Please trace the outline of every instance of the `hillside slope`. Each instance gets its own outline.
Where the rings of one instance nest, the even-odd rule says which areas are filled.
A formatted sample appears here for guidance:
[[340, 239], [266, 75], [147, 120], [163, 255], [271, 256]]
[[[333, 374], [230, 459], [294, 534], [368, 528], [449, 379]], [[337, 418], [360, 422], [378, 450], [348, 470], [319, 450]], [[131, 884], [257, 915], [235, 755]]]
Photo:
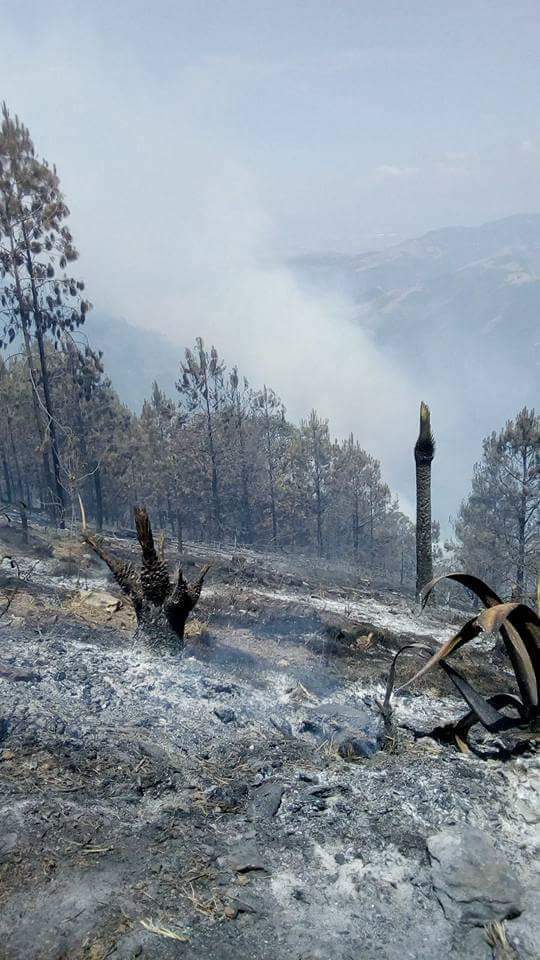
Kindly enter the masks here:
[[404, 242], [386, 250], [349, 257], [316, 255], [295, 259], [294, 269], [303, 282], [313, 289], [338, 289], [353, 297], [359, 322], [370, 327], [381, 344], [395, 354], [414, 371], [444, 356], [446, 366], [453, 360], [475, 369], [480, 358], [519, 365], [521, 383], [525, 390], [537, 383], [540, 304], [540, 214], [516, 216], [474, 227], [454, 227], [431, 232], [420, 238]]

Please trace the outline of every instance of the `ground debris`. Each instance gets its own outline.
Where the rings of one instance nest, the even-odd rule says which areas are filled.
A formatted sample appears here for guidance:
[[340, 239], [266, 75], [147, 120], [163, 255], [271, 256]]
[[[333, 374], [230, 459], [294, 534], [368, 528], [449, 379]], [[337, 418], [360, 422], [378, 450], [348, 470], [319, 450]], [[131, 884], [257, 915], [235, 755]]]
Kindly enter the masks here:
[[[235, 960], [239, 956], [276, 960], [313, 956], [318, 960], [373, 960], [491, 958], [484, 926], [455, 920], [442, 909], [425, 844], [443, 831], [473, 825], [495, 840], [497, 855], [524, 888], [521, 915], [503, 921], [507, 939], [519, 960], [531, 960], [535, 946], [531, 891], [534, 866], [533, 760], [529, 755], [506, 764], [463, 757], [430, 738], [417, 739], [406, 726], [413, 716], [443, 724], [462, 708], [445, 690], [425, 685], [395, 705], [396, 743], [392, 753], [382, 737], [376, 702], [382, 695], [390, 648], [406, 634], [450, 635], [453, 626], [432, 613], [420, 624], [401, 597], [370, 596], [367, 588], [313, 584], [308, 570], [284, 576], [282, 557], [265, 561], [264, 584], [253, 576], [241, 582], [242, 566], [225, 560], [200, 608], [201, 622], [210, 623], [211, 643], [188, 643], [181, 658], [155, 656], [133, 647], [121, 621], [128, 607], [103, 615], [110, 620], [84, 619], [69, 606], [81, 593], [78, 555], [73, 562], [67, 557], [46, 560], [37, 580], [17, 597], [23, 610], [27, 589], [33, 597], [23, 627], [2, 629], [2, 663], [11, 671], [40, 675], [39, 682], [13, 682], [0, 676], [0, 942], [8, 960], [127, 960], [136, 957]], [[349, 609], [355, 635], [363, 640], [355, 649], [352, 635], [333, 652], [327, 624], [333, 617], [342, 629]], [[356, 727], [359, 763], [348, 763], [338, 737]], [[96, 580], [89, 568], [85, 573], [88, 590], [109, 592], [110, 584]], [[378, 747], [367, 757], [364, 749], [370, 741]], [[71, 572], [46, 566], [69, 563]]]

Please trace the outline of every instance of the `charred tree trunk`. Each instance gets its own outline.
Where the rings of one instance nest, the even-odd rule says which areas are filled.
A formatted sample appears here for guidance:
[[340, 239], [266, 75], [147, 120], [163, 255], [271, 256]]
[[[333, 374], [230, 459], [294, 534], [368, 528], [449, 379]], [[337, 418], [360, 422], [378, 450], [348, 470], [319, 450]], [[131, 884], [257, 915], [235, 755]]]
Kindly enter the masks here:
[[182, 517], [179, 507], [176, 510], [176, 522], [177, 544], [177, 550], [180, 555], [183, 551], [183, 532]]
[[29, 542], [28, 526], [27, 505], [23, 500], [19, 500], [19, 512], [21, 521], [22, 539], [22, 543], [27, 546]]
[[98, 462], [95, 467], [93, 478], [94, 484], [95, 514], [97, 531], [101, 532], [103, 525], [103, 500], [101, 478], [101, 470], [100, 465]]
[[525, 580], [527, 527], [528, 491], [527, 481], [528, 477], [528, 451], [526, 446], [522, 453], [522, 467], [520, 503], [518, 515], [518, 558], [516, 578], [516, 591], [517, 597], [521, 602], [525, 602]]
[[430, 412], [428, 406], [422, 402], [420, 409], [420, 429], [414, 452], [416, 468], [416, 557], [417, 563], [416, 592], [417, 598], [425, 586], [433, 577], [432, 547], [431, 500], [431, 465], [435, 451], [435, 442], [431, 431], [430, 418]]
[[10, 473], [9, 468], [3, 444], [0, 448], [5, 485], [5, 492], [6, 501], [9, 505], [12, 501], [12, 486]]
[[134, 512], [137, 536], [142, 552], [142, 564], [140, 572], [136, 572], [131, 563], [121, 561], [105, 549], [101, 539], [88, 532], [83, 518], [83, 538], [109, 567], [119, 585], [133, 604], [137, 619], [137, 628], [134, 639], [141, 642], [155, 650], [166, 650], [173, 653], [182, 650], [185, 625], [187, 618], [198, 602], [209, 565], [205, 566], [194, 581], [188, 584], [183, 575], [182, 570], [178, 570], [176, 584], [172, 582], [165, 564], [156, 551], [150, 522], [146, 508], [136, 507]]

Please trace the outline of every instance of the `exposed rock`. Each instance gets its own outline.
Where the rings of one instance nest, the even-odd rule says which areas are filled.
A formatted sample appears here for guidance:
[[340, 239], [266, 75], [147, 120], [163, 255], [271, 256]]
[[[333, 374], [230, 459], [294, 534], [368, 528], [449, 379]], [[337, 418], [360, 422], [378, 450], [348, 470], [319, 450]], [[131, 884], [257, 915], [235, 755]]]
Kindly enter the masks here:
[[540, 914], [538, 907], [540, 900], [540, 877], [535, 888], [528, 890], [526, 900], [523, 904], [523, 911], [519, 917], [510, 921], [505, 925], [508, 941], [517, 952], [519, 960], [536, 960], [540, 955]]
[[237, 873], [243, 873], [251, 871], [261, 871], [268, 872], [267, 862], [261, 856], [255, 844], [249, 840], [239, 842], [236, 846], [227, 853], [218, 859], [218, 863]]
[[269, 720], [273, 727], [285, 736], [289, 737], [293, 737], [293, 730], [290, 722], [286, 718], [270, 715]]
[[7, 859], [12, 852], [16, 849], [18, 841], [18, 836], [14, 831], [0, 836], [0, 863]]
[[224, 911], [226, 916], [233, 920], [240, 913], [255, 913], [259, 912], [258, 908], [258, 904], [255, 899], [244, 896], [242, 898], [232, 895], [229, 890], [229, 895], [228, 904]]
[[474, 827], [464, 824], [440, 832], [426, 840], [432, 866], [432, 879], [436, 894], [447, 918], [451, 921], [476, 925], [482, 925], [492, 920], [500, 920], [517, 916], [521, 911], [522, 887], [512, 869], [496, 849], [488, 835]]
[[86, 605], [98, 608], [112, 613], [118, 611], [123, 605], [121, 599], [105, 591], [100, 591], [91, 590], [87, 591], [81, 591], [79, 595], [79, 600]]
[[248, 806], [249, 815], [254, 819], [273, 817], [279, 809], [284, 791], [283, 785], [279, 783], [267, 781], [255, 790]]
[[369, 758], [379, 750], [383, 742], [384, 726], [380, 715], [365, 708], [358, 708], [352, 705], [331, 702], [321, 704], [310, 709], [308, 718], [303, 724], [302, 729], [312, 734], [321, 742], [326, 741], [334, 744], [339, 754], [346, 759]]
[[236, 715], [235, 711], [231, 708], [227, 707], [214, 707], [214, 714], [224, 723], [228, 723], [232, 722], [236, 720]]
[[323, 798], [327, 798], [336, 794], [342, 788], [337, 784], [320, 784], [312, 787], [307, 790], [307, 794], [311, 796], [319, 796]]
[[464, 926], [457, 930], [455, 938], [455, 945], [460, 951], [463, 958], [467, 960], [515, 960], [512, 956], [508, 954], [501, 955], [497, 953], [494, 953], [486, 937], [486, 930], [482, 927], [470, 927]]
[[0, 662], [0, 679], [5, 679], [11, 681], [19, 681], [32, 683], [41, 681], [41, 675], [34, 671], [23, 669], [25, 668], [12, 667], [7, 664]]

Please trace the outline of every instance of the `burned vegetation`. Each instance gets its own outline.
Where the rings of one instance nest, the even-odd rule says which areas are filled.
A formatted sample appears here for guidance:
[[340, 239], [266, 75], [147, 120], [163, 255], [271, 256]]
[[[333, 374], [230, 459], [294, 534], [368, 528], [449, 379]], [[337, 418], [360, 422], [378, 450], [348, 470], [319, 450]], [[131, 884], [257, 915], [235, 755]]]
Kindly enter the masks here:
[[180, 567], [176, 573], [176, 582], [172, 581], [163, 557], [157, 555], [148, 511], [143, 507], [134, 507], [134, 513], [136, 532], [142, 555], [141, 571], [136, 571], [132, 563], [120, 560], [105, 546], [103, 539], [90, 532], [84, 522], [82, 534], [84, 540], [107, 565], [121, 589], [132, 604], [137, 618], [137, 628], [134, 639], [156, 650], [167, 650], [172, 653], [179, 652], [183, 646], [185, 625], [188, 617], [198, 602], [205, 577], [210, 568], [209, 564], [204, 566], [196, 578], [188, 584]]
[[[454, 723], [434, 730], [434, 735], [453, 741], [464, 753], [469, 750], [467, 739], [469, 731], [478, 723], [492, 733], [518, 728], [534, 732], [539, 717], [540, 683], [540, 619], [533, 609], [518, 602], [505, 603], [480, 579], [464, 573], [450, 573], [434, 579], [424, 589], [422, 603], [424, 608], [435, 586], [445, 580], [455, 581], [471, 591], [487, 607], [483, 612], [469, 619], [457, 633], [437, 649], [423, 642], [406, 643], [395, 653], [389, 673], [384, 701], [380, 708], [388, 723], [391, 719], [391, 699], [394, 689], [397, 663], [403, 653], [413, 651], [429, 654], [429, 661], [398, 689], [403, 691], [439, 664], [469, 707], [469, 712]], [[460, 672], [446, 660], [449, 656], [483, 633], [497, 633], [501, 635], [507, 655], [511, 663], [519, 695], [505, 690], [500, 690], [483, 697]]]
[[[4, 829], [0, 849], [0, 937], [10, 960], [83, 960], [138, 956], [168, 960], [174, 955], [233, 959], [244, 953], [261, 960], [281, 960], [309, 954], [316, 929], [322, 958], [423, 956], [436, 959], [442, 946], [450, 960], [471, 956], [488, 960], [495, 930], [516, 952], [532, 922], [528, 894], [535, 860], [530, 821], [534, 799], [532, 732], [524, 726], [519, 731], [530, 750], [502, 763], [495, 740], [506, 731], [485, 732], [483, 747], [491, 762], [461, 752], [434, 731], [462, 714], [460, 703], [433, 669], [395, 696], [389, 724], [379, 711], [390, 664], [404, 641], [436, 649], [462, 611], [431, 605], [419, 616], [411, 600], [397, 590], [358, 583], [353, 569], [329, 562], [184, 543], [182, 592], [194, 590], [175, 628], [166, 609], [178, 583], [168, 574], [145, 511], [136, 511], [136, 538], [117, 538], [113, 548], [87, 530], [73, 538], [73, 567], [64, 564], [69, 539], [49, 531], [50, 555], [40, 557], [27, 580], [31, 551], [11, 534], [20, 574], [5, 561], [5, 594], [15, 597], [2, 621], [0, 761]], [[481, 689], [503, 689], [501, 665], [457, 642], [451, 654], [460, 660], [459, 671]], [[109, 603], [104, 616], [82, 611], [85, 595], [95, 600], [105, 589], [119, 591], [119, 609]], [[196, 598], [196, 611], [208, 624], [209, 638], [202, 646], [182, 625]], [[200, 590], [202, 552], [212, 563], [212, 590]], [[136, 645], [122, 614], [121, 599], [137, 612]], [[503, 626], [522, 630], [515, 604]], [[458, 722], [457, 741], [467, 739]]]

